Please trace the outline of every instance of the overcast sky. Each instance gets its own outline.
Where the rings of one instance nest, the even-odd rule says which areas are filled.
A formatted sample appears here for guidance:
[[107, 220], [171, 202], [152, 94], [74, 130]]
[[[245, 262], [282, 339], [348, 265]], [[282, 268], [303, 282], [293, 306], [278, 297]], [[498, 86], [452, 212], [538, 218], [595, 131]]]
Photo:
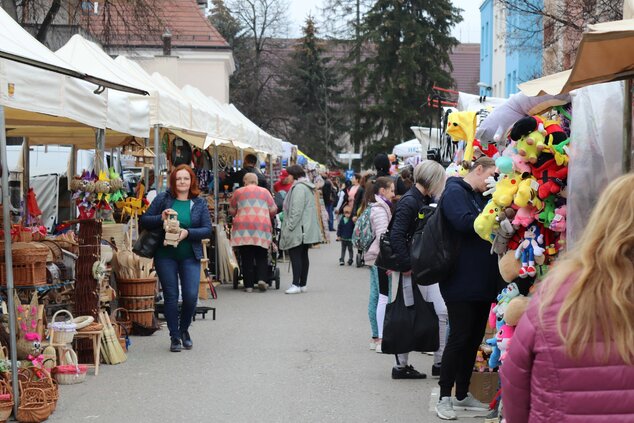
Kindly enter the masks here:
[[[479, 9], [480, 1], [470, 0], [452, 0], [455, 6], [463, 9], [463, 22], [454, 28], [453, 35], [462, 42], [480, 43], [480, 16]], [[291, 21], [290, 37], [299, 37], [301, 27], [306, 17], [310, 12], [314, 17], [319, 17], [319, 10], [318, 8], [322, 6], [323, 0], [290, 0], [289, 17]]]

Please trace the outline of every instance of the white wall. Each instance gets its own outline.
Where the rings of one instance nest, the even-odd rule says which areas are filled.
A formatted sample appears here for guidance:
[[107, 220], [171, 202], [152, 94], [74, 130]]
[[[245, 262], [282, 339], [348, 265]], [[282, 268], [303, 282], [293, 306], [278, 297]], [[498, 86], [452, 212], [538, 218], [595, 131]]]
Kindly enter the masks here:
[[505, 97], [506, 52], [505, 45], [506, 44], [505, 37], [506, 21], [503, 7], [500, 2], [494, 1], [494, 8], [493, 43], [492, 83], [493, 91], [492, 96], [501, 98]]

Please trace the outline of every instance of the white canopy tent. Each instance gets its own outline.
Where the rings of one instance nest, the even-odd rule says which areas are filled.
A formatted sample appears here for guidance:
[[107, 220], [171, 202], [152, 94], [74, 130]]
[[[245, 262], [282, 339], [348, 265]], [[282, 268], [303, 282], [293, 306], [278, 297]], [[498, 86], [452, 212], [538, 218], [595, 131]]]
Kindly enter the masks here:
[[421, 155], [422, 151], [422, 147], [420, 139], [415, 138], [415, 139], [410, 140], [394, 146], [392, 153], [399, 157], [404, 158]]

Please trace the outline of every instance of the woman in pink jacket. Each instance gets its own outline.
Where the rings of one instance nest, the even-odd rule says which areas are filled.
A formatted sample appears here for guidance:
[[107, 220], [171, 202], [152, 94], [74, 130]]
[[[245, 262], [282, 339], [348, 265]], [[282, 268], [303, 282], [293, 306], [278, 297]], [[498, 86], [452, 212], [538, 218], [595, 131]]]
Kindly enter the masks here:
[[634, 174], [628, 174], [613, 181], [601, 196], [589, 220], [589, 224], [575, 249], [556, 265], [534, 298], [518, 325], [509, 347], [508, 355], [501, 369], [503, 393], [503, 415], [508, 423], [537, 422], [578, 422], [609, 423], [634, 422], [634, 189]]

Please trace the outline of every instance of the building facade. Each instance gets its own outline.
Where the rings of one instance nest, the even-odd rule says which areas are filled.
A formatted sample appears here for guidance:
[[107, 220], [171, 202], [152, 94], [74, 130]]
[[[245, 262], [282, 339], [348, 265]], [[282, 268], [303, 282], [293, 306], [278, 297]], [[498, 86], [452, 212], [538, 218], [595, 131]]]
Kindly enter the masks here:
[[479, 95], [484, 96], [491, 96], [493, 87], [492, 81], [493, 79], [493, 39], [494, 11], [494, 0], [484, 0], [480, 7], [481, 29], [480, 60], [480, 81], [478, 82], [479, 90]]

